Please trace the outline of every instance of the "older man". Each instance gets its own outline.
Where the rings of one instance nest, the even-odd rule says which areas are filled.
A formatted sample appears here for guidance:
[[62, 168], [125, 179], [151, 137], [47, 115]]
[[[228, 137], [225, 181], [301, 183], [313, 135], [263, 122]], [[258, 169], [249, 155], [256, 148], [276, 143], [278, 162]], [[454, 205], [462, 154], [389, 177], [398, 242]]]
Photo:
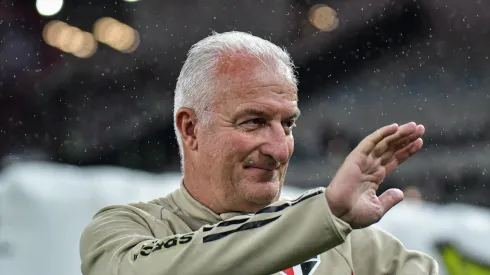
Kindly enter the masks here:
[[81, 242], [82, 273], [86, 275], [115, 274], [174, 275], [205, 274], [357, 274], [438, 274], [437, 263], [425, 254], [406, 250], [398, 240], [381, 230], [370, 226], [375, 223], [392, 207], [404, 198], [400, 190], [389, 190], [377, 197], [376, 191], [385, 176], [422, 147], [423, 126], [410, 123], [400, 126], [394, 124], [379, 129], [362, 141], [346, 159], [327, 188], [314, 189], [293, 200], [280, 199], [280, 194], [289, 161], [294, 149], [293, 129], [299, 115], [296, 80], [291, 59], [285, 51], [270, 42], [248, 34], [237, 32], [210, 35], [193, 46], [183, 67], [176, 86], [174, 109], [175, 129], [181, 152], [183, 175], [182, 187], [167, 196], [145, 203], [109, 206], [97, 213], [82, 235]]

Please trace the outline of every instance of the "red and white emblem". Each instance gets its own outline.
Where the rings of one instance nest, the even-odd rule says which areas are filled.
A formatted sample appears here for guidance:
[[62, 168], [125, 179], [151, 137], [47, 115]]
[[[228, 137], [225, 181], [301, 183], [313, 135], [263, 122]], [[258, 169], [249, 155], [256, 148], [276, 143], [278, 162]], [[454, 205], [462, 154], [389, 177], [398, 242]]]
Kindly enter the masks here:
[[317, 256], [303, 263], [287, 269], [280, 272], [281, 275], [311, 275], [317, 268], [320, 264], [320, 258], [321, 257]]

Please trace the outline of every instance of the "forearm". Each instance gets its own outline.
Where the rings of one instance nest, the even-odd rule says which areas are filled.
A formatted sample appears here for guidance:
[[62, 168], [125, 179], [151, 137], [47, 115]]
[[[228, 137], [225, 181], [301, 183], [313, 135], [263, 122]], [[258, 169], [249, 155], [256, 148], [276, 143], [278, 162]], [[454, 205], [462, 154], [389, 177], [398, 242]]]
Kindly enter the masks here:
[[[186, 234], [169, 236], [161, 240], [153, 239], [151, 234], [143, 228], [138, 229], [133, 225], [116, 225], [108, 231], [115, 232], [102, 242], [90, 242], [96, 244], [84, 259], [83, 270], [85, 275], [100, 274], [102, 268], [107, 275], [106, 267], [111, 268], [111, 274], [153, 274], [157, 275], [170, 274], [232, 274], [271, 274], [304, 261], [336, 246], [343, 242], [350, 229], [337, 224], [329, 212], [323, 192], [306, 193], [301, 199], [285, 203], [277, 203], [265, 208], [254, 215], [237, 217], [211, 226], [206, 226], [196, 231]], [[120, 228], [135, 228], [131, 234], [125, 233]], [[106, 220], [118, 220], [113, 217]]]

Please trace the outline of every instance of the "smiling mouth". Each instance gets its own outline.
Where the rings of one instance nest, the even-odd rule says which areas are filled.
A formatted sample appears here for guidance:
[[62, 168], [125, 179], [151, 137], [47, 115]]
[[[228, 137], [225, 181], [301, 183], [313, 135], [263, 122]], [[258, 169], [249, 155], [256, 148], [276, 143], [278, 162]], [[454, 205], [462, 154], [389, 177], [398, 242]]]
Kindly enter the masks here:
[[268, 168], [264, 168], [252, 166], [246, 166], [243, 168], [248, 169], [255, 169], [259, 170], [266, 171], [270, 172], [276, 170], [275, 168], [272, 169]]

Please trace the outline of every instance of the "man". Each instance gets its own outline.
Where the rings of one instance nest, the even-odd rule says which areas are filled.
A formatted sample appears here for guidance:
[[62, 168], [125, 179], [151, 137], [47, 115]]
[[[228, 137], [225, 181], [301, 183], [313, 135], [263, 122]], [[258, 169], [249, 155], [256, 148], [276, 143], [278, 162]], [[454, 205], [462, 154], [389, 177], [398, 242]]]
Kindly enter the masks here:
[[363, 140], [348, 157], [326, 189], [320, 188], [307, 192], [295, 200], [280, 200], [280, 193], [294, 145], [292, 130], [299, 115], [295, 73], [289, 55], [282, 49], [269, 42], [246, 33], [230, 32], [212, 35], [193, 45], [176, 84], [174, 108], [175, 129], [181, 151], [183, 178], [182, 187], [165, 197], [150, 202], [106, 207], [99, 212], [85, 230], [81, 239], [82, 272], [86, 275], [113, 274], [156, 274], [202, 274], [357, 274], [438, 274], [437, 264], [425, 254], [405, 250], [398, 240], [383, 231], [369, 226], [377, 222], [392, 207], [404, 198], [400, 190], [388, 190], [377, 198], [376, 191], [385, 176], [422, 147], [423, 126], [410, 123], [400, 126], [394, 124], [381, 128]]

